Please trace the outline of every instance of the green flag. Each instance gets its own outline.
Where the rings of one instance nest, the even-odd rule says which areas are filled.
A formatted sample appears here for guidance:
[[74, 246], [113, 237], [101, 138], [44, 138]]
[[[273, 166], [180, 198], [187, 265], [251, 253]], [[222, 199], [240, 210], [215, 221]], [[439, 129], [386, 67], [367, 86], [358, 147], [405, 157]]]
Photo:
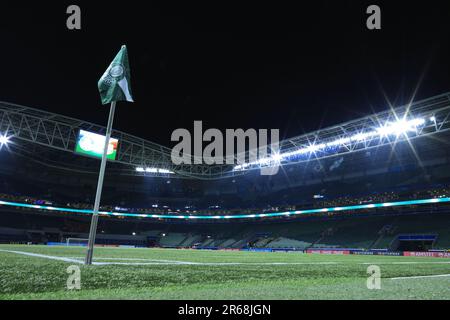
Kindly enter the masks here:
[[100, 79], [98, 83], [98, 87], [103, 105], [115, 101], [126, 101], [133, 102], [130, 86], [130, 69], [128, 59], [127, 49], [124, 44], [121, 49]]

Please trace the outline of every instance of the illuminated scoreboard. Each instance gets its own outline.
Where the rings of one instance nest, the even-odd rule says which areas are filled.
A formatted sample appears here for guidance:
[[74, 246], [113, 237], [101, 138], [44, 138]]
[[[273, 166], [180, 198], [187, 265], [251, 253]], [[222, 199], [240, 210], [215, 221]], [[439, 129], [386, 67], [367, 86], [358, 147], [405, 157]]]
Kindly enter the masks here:
[[[75, 148], [75, 153], [98, 158], [102, 157], [104, 145], [106, 137], [102, 135], [83, 130], [80, 130], [79, 133]], [[107, 160], [114, 160], [116, 159], [118, 144], [118, 139], [110, 138], [109, 141], [107, 153]]]

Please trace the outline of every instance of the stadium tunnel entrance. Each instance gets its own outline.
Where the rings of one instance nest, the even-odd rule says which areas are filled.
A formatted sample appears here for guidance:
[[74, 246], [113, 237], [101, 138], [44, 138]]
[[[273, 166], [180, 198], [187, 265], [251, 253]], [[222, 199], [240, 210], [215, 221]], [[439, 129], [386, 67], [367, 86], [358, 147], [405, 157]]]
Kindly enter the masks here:
[[400, 235], [395, 239], [391, 249], [398, 251], [425, 251], [433, 249], [434, 244], [437, 239], [437, 235], [421, 235], [413, 234], [411, 235]]

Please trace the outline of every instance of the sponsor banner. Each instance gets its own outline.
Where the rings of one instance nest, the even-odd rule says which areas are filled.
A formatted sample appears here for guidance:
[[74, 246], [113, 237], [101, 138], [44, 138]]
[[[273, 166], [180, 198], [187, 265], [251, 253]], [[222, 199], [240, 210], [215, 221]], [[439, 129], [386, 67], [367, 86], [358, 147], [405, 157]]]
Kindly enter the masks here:
[[299, 252], [303, 253], [303, 250], [298, 249], [294, 248], [272, 248], [270, 249], [274, 252]]
[[402, 254], [405, 256], [424, 257], [433, 257], [446, 258], [450, 258], [450, 252], [413, 252], [407, 251]]
[[376, 254], [374, 255], [389, 256], [403, 256], [403, 252], [385, 252], [379, 251], [374, 253]]
[[272, 249], [268, 248], [244, 248], [246, 249], [240, 249], [243, 251], [262, 252], [272, 252]]
[[351, 254], [356, 255], [374, 255], [377, 253], [373, 251], [352, 251]]
[[309, 249], [308, 248], [307, 253], [318, 254], [329, 254], [342, 255], [346, 255], [350, 254], [350, 251], [348, 250], [325, 250], [313, 249]]
[[390, 256], [402, 256], [403, 254], [402, 252], [398, 252], [380, 251], [352, 251], [351, 254], [358, 255], [371, 255]]

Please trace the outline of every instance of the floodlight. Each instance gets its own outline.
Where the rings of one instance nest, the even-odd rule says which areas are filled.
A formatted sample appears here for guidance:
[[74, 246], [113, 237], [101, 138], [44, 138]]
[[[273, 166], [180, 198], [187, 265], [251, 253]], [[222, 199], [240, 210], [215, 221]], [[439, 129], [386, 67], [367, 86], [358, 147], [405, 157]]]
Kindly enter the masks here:
[[170, 174], [174, 174], [174, 172], [170, 170], [166, 169], [162, 169], [153, 167], [147, 167], [145, 168], [141, 167], [137, 167], [136, 170], [138, 172], [155, 173]]
[[10, 137], [6, 136], [6, 134], [2, 134], [1, 136], [0, 134], [0, 146], [7, 145], [8, 145], [10, 141]]

